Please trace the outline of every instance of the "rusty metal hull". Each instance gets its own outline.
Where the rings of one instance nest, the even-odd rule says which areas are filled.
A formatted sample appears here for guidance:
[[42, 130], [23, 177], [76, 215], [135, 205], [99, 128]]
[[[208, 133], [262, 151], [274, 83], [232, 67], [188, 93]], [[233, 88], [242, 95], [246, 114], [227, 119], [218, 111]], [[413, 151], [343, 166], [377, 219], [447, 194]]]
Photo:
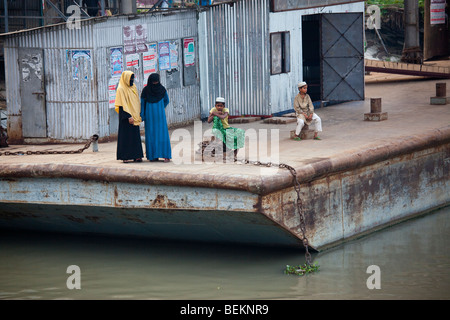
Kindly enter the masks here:
[[[75, 165], [5, 165], [0, 167], [0, 227], [70, 232], [128, 235], [207, 241], [225, 241], [269, 245], [289, 245], [301, 247], [300, 217], [294, 208], [296, 197], [290, 173], [282, 171], [272, 176], [248, 176], [244, 174], [233, 177], [182, 174], [171, 172], [149, 172], [147, 176], [139, 172], [127, 171]], [[337, 157], [321, 159], [295, 169], [301, 183], [301, 197], [303, 202], [307, 235], [313, 249], [321, 250], [409, 218], [450, 204], [450, 127], [425, 134], [418, 138], [407, 138]]]

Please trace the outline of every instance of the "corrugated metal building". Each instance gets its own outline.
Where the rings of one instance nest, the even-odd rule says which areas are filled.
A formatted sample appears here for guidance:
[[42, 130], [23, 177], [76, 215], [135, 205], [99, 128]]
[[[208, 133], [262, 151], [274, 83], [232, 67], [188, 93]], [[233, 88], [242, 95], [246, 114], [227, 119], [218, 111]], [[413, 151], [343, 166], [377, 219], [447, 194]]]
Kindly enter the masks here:
[[206, 117], [215, 97], [226, 96], [231, 115], [237, 116], [248, 115], [271, 115], [293, 109], [293, 99], [298, 92], [297, 83], [305, 79], [309, 85], [308, 91], [314, 100], [336, 102], [364, 99], [364, 50], [363, 43], [364, 21], [364, 1], [334, 0], [295, 0], [291, 1], [273, 0], [247, 0], [214, 7], [200, 15], [199, 24], [202, 117]]
[[[69, 29], [65, 23], [4, 35], [8, 114], [8, 132], [10, 143], [25, 142], [78, 142], [96, 134], [103, 138], [113, 137], [117, 133], [118, 121], [113, 106], [115, 86], [123, 66], [136, 71], [138, 88], [142, 90], [145, 75], [155, 67], [168, 91], [171, 102], [167, 109], [168, 122], [173, 125], [186, 123], [207, 116], [216, 96], [225, 96], [231, 116], [254, 115], [269, 115], [291, 110], [299, 81], [304, 80], [309, 83], [310, 93], [314, 100], [331, 101], [364, 100], [363, 26], [364, 1], [332, 0], [303, 1], [255, 0], [236, 0], [222, 4], [196, 10], [97, 18], [81, 21], [80, 29]], [[132, 53], [143, 46], [151, 51]], [[145, 37], [136, 36], [143, 28], [146, 33]]]
[[[80, 28], [68, 28], [66, 23], [19, 32], [8, 33], [4, 38], [8, 117], [8, 133], [10, 142], [75, 142], [87, 139], [95, 133], [102, 138], [114, 136], [118, 128], [118, 117], [113, 107], [115, 88], [122, 70], [131, 68], [135, 72], [139, 91], [143, 90], [144, 74], [147, 78], [153, 68], [161, 74], [161, 82], [167, 87], [171, 102], [167, 109], [168, 120], [170, 124], [184, 123], [199, 118], [200, 112], [198, 71], [197, 36], [197, 19], [195, 11], [183, 11], [175, 14], [165, 13], [97, 18], [81, 21]], [[143, 44], [147, 45], [144, 50], [164, 49], [165, 53], [158, 59], [150, 55], [151, 51], [139, 52]], [[195, 51], [189, 52], [184, 49], [182, 44], [189, 40]], [[186, 65], [183, 56], [184, 52], [193, 61]]]

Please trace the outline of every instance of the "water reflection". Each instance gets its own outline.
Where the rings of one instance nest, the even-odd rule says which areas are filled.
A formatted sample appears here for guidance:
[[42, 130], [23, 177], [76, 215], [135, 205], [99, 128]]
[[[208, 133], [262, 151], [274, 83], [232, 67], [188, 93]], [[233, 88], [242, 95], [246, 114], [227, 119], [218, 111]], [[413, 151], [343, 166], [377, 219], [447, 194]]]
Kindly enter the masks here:
[[[2, 232], [0, 236], [0, 299], [225, 299], [450, 299], [450, 256], [448, 248], [450, 244], [450, 206], [426, 216], [403, 223], [313, 256], [314, 261], [320, 265], [320, 272], [304, 277], [285, 275], [283, 271], [286, 264], [304, 264], [304, 251], [272, 248], [232, 246], [144, 240], [60, 235], [48, 235], [25, 232]], [[81, 270], [81, 290], [69, 290], [66, 285], [67, 277], [66, 268], [71, 265], [78, 265]], [[366, 280], [371, 275], [365, 272], [370, 265], [378, 265], [381, 271], [381, 289], [368, 290]]]

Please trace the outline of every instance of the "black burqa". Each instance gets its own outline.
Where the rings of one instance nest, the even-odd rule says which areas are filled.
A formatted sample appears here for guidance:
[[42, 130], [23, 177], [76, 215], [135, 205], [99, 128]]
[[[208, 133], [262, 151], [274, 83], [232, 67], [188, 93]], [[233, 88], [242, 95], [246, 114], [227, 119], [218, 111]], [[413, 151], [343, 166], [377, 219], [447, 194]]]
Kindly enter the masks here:
[[147, 83], [147, 85], [143, 90], [141, 97], [143, 99], [147, 102], [151, 103], [155, 103], [159, 101], [164, 98], [166, 91], [165, 87], [160, 83], [160, 78], [159, 74], [155, 73], [152, 73], [149, 77]]

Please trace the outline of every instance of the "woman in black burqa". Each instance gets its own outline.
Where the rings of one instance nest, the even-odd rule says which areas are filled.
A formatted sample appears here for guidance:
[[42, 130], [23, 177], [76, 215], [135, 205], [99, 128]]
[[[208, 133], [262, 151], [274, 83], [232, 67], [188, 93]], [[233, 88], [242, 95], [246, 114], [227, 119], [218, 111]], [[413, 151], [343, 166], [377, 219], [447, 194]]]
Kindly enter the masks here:
[[165, 111], [165, 109], [169, 103], [169, 99], [166, 88], [160, 83], [160, 77], [158, 73], [154, 73], [149, 76], [147, 84], [141, 95], [141, 117], [145, 124], [145, 136], [146, 156], [149, 161], [158, 161], [159, 158], [163, 158], [165, 162], [169, 162], [172, 157], [171, 150], [171, 146], [168, 128]]

